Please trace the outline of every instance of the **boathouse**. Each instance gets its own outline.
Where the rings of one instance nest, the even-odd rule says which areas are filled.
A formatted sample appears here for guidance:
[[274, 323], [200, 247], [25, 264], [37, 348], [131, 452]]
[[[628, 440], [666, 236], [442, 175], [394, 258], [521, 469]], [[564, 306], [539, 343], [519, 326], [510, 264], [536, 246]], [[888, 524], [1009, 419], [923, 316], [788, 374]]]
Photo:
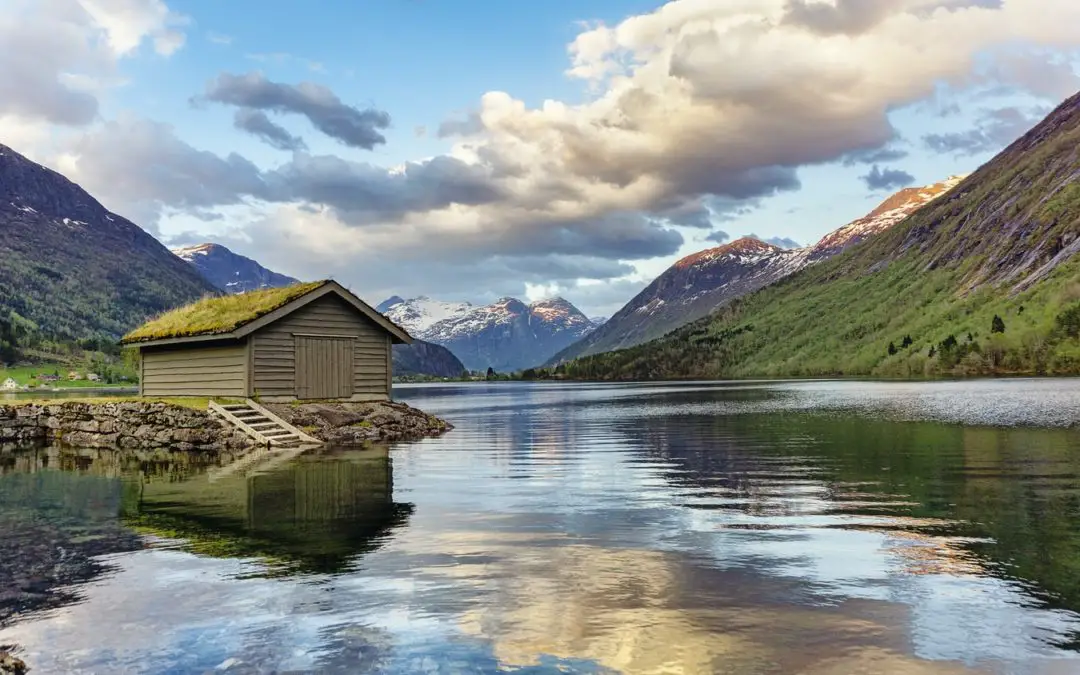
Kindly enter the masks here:
[[163, 314], [124, 336], [120, 342], [140, 350], [140, 395], [158, 397], [186, 396], [255, 398], [272, 402], [299, 400], [389, 400], [392, 374], [391, 345], [413, 342], [409, 334], [335, 281], [322, 281], [219, 297], [207, 298]]

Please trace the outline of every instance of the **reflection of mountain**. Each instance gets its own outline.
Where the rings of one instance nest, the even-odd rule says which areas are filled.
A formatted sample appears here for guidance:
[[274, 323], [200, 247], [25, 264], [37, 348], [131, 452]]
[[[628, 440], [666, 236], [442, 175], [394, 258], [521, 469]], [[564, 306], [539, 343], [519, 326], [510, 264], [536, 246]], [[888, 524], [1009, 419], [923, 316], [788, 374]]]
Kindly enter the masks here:
[[[327, 455], [304, 455], [270, 468], [246, 458], [237, 461], [241, 468], [230, 472], [231, 466], [185, 482], [143, 481], [124, 502], [124, 523], [140, 532], [185, 540], [187, 549], [195, 553], [220, 557], [255, 557], [269, 563], [275, 575], [302, 572], [334, 573], [348, 569], [355, 557], [378, 548], [411, 514], [413, 506], [392, 501], [392, 465], [384, 450]], [[255, 456], [273, 463], [275, 455]]]
[[[817, 528], [878, 533], [892, 563], [909, 575], [983, 576], [1021, 582], [1028, 592], [1052, 608], [1080, 612], [1080, 531], [1075, 514], [1080, 513], [1076, 476], [1080, 475], [1080, 456], [1075, 452], [1080, 436], [1072, 429], [980, 428], [925, 422], [900, 422], [855, 415], [739, 414], [755, 407], [741, 405], [719, 392], [707, 398], [728, 414], [641, 417], [625, 421], [620, 427], [626, 438], [665, 466], [664, 481], [686, 494], [682, 504], [692, 509], [718, 513], [725, 527], [785, 528], [792, 518], [812, 518]], [[703, 402], [701, 392], [659, 394], [653, 403], [684, 406]], [[783, 392], [761, 389], [753, 397], [783, 396]], [[1072, 647], [1080, 650], [1079, 631]], [[807, 552], [825, 548], [806, 545]]]

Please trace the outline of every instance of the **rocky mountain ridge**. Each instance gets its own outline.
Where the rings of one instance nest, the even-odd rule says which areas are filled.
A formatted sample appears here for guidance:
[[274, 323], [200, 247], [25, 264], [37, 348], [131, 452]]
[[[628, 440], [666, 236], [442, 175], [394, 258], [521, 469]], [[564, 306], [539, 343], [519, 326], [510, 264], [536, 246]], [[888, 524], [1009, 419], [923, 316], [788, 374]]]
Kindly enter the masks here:
[[447, 347], [471, 370], [485, 370], [489, 367], [501, 372], [513, 371], [540, 364], [557, 352], [594, 329], [595, 325], [571, 303], [562, 298], [544, 299], [527, 304], [515, 298], [504, 297], [489, 305], [475, 306], [466, 302], [442, 302], [423, 296], [408, 300], [395, 296], [378, 305], [381, 311], [416, 337]]
[[684, 257], [659, 276], [602, 326], [551, 359], [550, 363], [555, 364], [582, 356], [629, 347], [655, 339], [685, 324], [707, 315], [726, 303], [770, 285], [807, 266], [833, 257], [871, 236], [883, 232], [956, 186], [963, 177], [953, 176], [945, 181], [922, 187], [904, 189], [892, 195], [866, 216], [847, 224], [828, 234], [810, 247], [784, 249], [751, 237], [746, 237]]
[[196, 245], [171, 249], [174, 254], [197, 269], [204, 278], [222, 291], [233, 294], [262, 289], [286, 286], [298, 283], [297, 279], [269, 270], [250, 258], [235, 253], [223, 245], [211, 243], [204, 243]]

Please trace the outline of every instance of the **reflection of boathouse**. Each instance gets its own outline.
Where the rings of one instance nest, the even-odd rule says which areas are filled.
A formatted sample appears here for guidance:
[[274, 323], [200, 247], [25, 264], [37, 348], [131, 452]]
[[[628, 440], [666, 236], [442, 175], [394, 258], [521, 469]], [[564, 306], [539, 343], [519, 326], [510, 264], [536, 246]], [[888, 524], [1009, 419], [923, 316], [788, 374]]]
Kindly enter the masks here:
[[405, 523], [413, 506], [393, 503], [392, 465], [385, 452], [364, 451], [323, 455], [300, 456], [273, 467], [259, 466], [259, 459], [271, 464], [279, 455], [270, 453], [242, 458], [233, 465], [178, 482], [147, 477], [126, 487], [123, 511], [125, 523], [144, 533], [188, 541], [186, 548], [195, 553], [214, 556], [260, 558], [272, 564], [278, 573], [303, 572], [335, 572], [347, 568], [353, 557], [375, 549], [399, 526]]

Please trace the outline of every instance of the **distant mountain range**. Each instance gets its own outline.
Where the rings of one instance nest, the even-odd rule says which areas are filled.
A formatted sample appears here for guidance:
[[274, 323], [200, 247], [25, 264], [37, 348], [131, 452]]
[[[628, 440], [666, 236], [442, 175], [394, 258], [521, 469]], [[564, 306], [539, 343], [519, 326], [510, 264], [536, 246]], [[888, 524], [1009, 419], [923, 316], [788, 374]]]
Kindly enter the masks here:
[[[835, 253], [751, 294], [728, 303], [710, 315], [650, 342], [565, 363], [563, 371], [571, 376], [606, 379], [872, 375], [885, 376], [967, 375], [996, 373], [1073, 374], [1080, 372], [1080, 187], [1080, 97], [1079, 93], [969, 177], [929, 190], [897, 194], [869, 217], [823, 239], [815, 249]], [[905, 217], [906, 205], [915, 203], [917, 210]]]
[[486, 306], [475, 306], [466, 302], [442, 302], [422, 296], [408, 300], [395, 296], [379, 304], [378, 309], [415, 336], [448, 348], [471, 370], [482, 371], [490, 367], [499, 372], [510, 372], [541, 364], [557, 352], [594, 330], [595, 325], [571, 303], [560, 297], [526, 304], [516, 298], [506, 297]]
[[831, 258], [869, 237], [884, 231], [956, 186], [962, 178], [954, 176], [945, 181], [920, 188], [909, 188], [894, 194], [868, 215], [831, 232], [814, 245], [802, 248], [784, 249], [757, 239], [747, 237], [693, 254], [680, 260], [658, 277], [599, 328], [551, 358], [551, 364], [560, 363], [579, 357], [633, 346], [659, 337], [685, 324], [707, 315], [726, 303], [770, 285], [809, 265]]
[[297, 279], [271, 271], [249, 258], [236, 254], [224, 246], [212, 243], [204, 243], [198, 245], [171, 249], [174, 254], [194, 266], [203, 277], [220, 290], [234, 294], [258, 289], [287, 286], [298, 283]]
[[30, 160], [5, 145], [0, 145], [0, 340], [8, 345], [6, 353], [36, 348], [41, 340], [109, 344], [149, 316], [217, 291], [202, 276], [138, 226], [108, 210], [76, 184], [61, 175]]

